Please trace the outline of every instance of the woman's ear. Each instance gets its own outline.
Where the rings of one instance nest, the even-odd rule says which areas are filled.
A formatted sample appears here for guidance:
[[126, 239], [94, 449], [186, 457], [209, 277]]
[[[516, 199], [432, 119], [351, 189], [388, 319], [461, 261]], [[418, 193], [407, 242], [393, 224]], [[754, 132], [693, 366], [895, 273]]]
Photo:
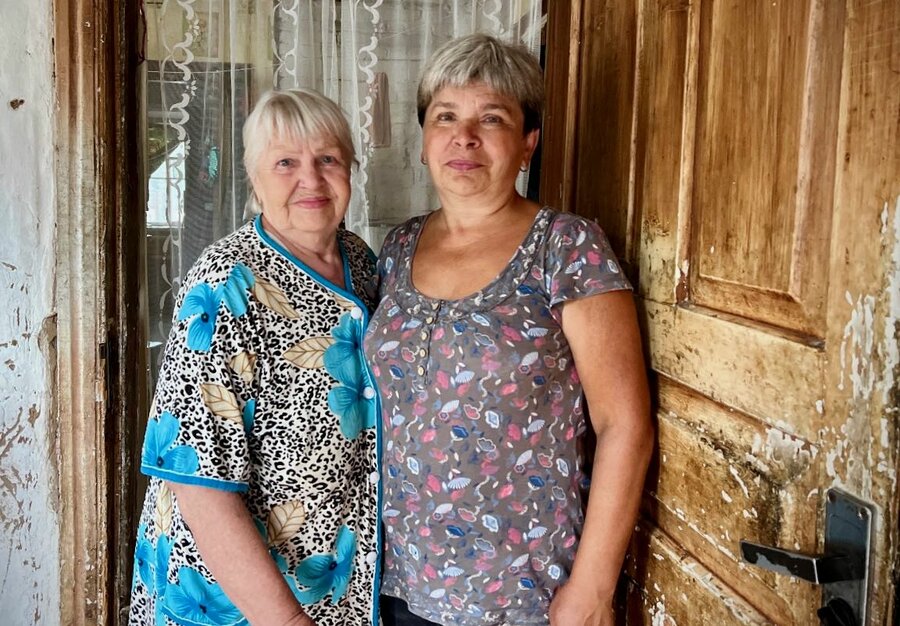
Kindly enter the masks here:
[[524, 140], [525, 146], [523, 157], [523, 164], [527, 167], [530, 163], [535, 150], [539, 141], [540, 129], [535, 129], [526, 133]]

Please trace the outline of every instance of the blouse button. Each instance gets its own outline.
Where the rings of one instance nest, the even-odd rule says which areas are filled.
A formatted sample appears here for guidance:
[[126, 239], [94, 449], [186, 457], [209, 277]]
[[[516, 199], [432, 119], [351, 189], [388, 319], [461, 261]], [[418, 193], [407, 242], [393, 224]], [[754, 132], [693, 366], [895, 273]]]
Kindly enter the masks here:
[[427, 353], [425, 349], [424, 348], [419, 350], [419, 356], [421, 357], [425, 357]]
[[362, 394], [364, 398], [370, 400], [374, 398], [376, 394], [374, 387], [366, 386], [363, 390]]
[[428, 338], [428, 332], [423, 330], [420, 334], [420, 336], [421, 340], [426, 341]]
[[421, 376], [423, 376], [425, 373], [425, 369], [423, 366], [419, 366], [417, 369], [417, 373]]
[[358, 307], [354, 306], [351, 310], [350, 313], [351, 317], [356, 320], [362, 319], [363, 315], [362, 310]]
[[434, 317], [432, 316], [428, 316], [425, 318], [425, 322], [428, 324], [432, 324], [434, 321]]

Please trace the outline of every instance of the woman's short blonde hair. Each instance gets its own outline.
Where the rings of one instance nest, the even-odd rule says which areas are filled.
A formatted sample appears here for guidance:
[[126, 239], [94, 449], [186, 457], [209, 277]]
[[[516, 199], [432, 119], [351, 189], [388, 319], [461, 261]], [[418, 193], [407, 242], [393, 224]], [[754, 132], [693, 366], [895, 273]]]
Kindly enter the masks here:
[[251, 181], [251, 190], [247, 203], [247, 211], [252, 214], [262, 213], [262, 207], [257, 194], [252, 188], [252, 181], [257, 171], [260, 157], [271, 142], [284, 139], [306, 141], [321, 137], [333, 138], [337, 143], [348, 166], [358, 163], [347, 118], [336, 103], [316, 91], [304, 89], [266, 91], [259, 99], [244, 124], [243, 131], [244, 156], [243, 160], [246, 172]]
[[484, 83], [495, 91], [516, 100], [524, 113], [524, 133], [540, 128], [544, 104], [544, 87], [542, 71], [537, 58], [521, 45], [505, 43], [493, 37], [483, 34], [474, 34], [452, 40], [435, 51], [427, 63], [422, 75], [417, 92], [417, 109], [420, 126], [424, 125], [426, 111], [436, 93], [446, 86], [461, 88], [476, 82]]

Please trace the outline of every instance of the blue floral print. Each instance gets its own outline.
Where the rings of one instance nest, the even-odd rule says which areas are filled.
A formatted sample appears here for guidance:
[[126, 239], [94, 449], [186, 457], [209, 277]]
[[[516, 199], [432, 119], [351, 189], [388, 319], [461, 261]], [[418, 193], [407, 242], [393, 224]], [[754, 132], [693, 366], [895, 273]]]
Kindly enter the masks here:
[[316, 554], [303, 559], [295, 569], [296, 581], [306, 589], [295, 589], [295, 595], [302, 604], [310, 604], [320, 600], [331, 592], [331, 604], [336, 605], [346, 592], [353, 569], [353, 560], [356, 550], [356, 537], [350, 528], [345, 525], [339, 528], [335, 541], [335, 552], [327, 554]]
[[167, 571], [172, 548], [172, 541], [164, 534], [160, 534], [156, 539], [155, 547], [148, 536], [146, 524], [141, 524], [138, 530], [135, 557], [135, 568], [132, 589], [139, 582], [148, 589], [155, 590], [155, 595], [160, 601], [155, 604], [155, 623], [159, 626], [165, 626], [165, 622], [162, 599], [168, 586]]
[[349, 312], [341, 316], [340, 323], [332, 331], [334, 342], [326, 351], [324, 357], [324, 364], [328, 372], [339, 381], [346, 384], [355, 384], [361, 379], [363, 367], [361, 361], [362, 357], [361, 348], [363, 329], [362, 324], [353, 318]]
[[210, 350], [220, 303], [224, 302], [226, 307], [234, 317], [239, 318], [246, 313], [248, 301], [247, 290], [251, 289], [255, 283], [255, 278], [251, 270], [242, 264], [236, 263], [225, 282], [215, 289], [206, 283], [200, 283], [193, 287], [185, 298], [178, 315], [179, 322], [192, 317], [188, 327], [187, 344], [190, 349], [205, 352]]
[[352, 440], [356, 438], [362, 430], [372, 428], [375, 423], [374, 391], [368, 397], [365, 392], [370, 388], [366, 387], [362, 391], [355, 387], [344, 384], [333, 388], [328, 395], [328, 406], [335, 413], [340, 416], [340, 428], [342, 433], [347, 439]]
[[205, 352], [210, 349], [215, 328], [215, 324], [220, 301], [218, 292], [205, 283], [198, 283], [186, 296], [178, 314], [178, 320], [182, 321], [189, 318], [193, 318], [189, 323], [187, 337], [187, 344], [190, 349]]
[[257, 405], [256, 399], [250, 399], [244, 406], [242, 413], [242, 420], [245, 433], [250, 433], [252, 429], [255, 417], [256, 403]]
[[135, 562], [136, 566], [135, 571], [144, 585], [149, 586], [154, 585], [154, 579], [155, 559], [156, 555], [153, 546], [146, 536], [146, 526], [141, 525], [138, 531], [138, 539], [135, 552]]
[[181, 567], [178, 572], [178, 584], [169, 585], [163, 602], [166, 615], [178, 623], [190, 626], [197, 625], [222, 626], [246, 623], [239, 611], [228, 598], [218, 583], [210, 583], [197, 571], [188, 567]]
[[325, 351], [324, 362], [326, 371], [340, 383], [328, 393], [328, 406], [340, 419], [341, 432], [347, 439], [354, 440], [362, 430], [375, 427], [375, 389], [366, 382], [361, 348], [363, 333], [363, 326], [359, 319], [354, 318], [352, 312], [343, 315], [338, 326], [331, 331], [335, 342]]
[[157, 539], [154, 555], [154, 582], [157, 595], [160, 598], [164, 597], [168, 584], [168, 566], [173, 546], [172, 540], [163, 533]]
[[[133, 586], [128, 621], [129, 626], [247, 624], [214, 583], [220, 582], [205, 563], [169, 482], [240, 493], [274, 563], [293, 592], [308, 599], [322, 598], [303, 606], [318, 626], [378, 625], [377, 597], [380, 539], [378, 508], [378, 433], [372, 427], [348, 441], [346, 434], [374, 421], [364, 409], [344, 405], [344, 420], [328, 406], [328, 394], [337, 385], [376, 406], [371, 373], [361, 356], [360, 336], [374, 305], [375, 279], [370, 250], [361, 239], [342, 229], [338, 231], [346, 288], [326, 280], [268, 240], [259, 218], [206, 249], [186, 276], [175, 305], [176, 321], [167, 344], [142, 453], [141, 471], [151, 477], [144, 501], [136, 545]], [[309, 584], [301, 585], [294, 574], [299, 564], [310, 556], [328, 557], [324, 572], [315, 572], [316, 558], [299, 568]], [[336, 376], [326, 370], [323, 350], [337, 344], [328, 359]], [[352, 529], [352, 536], [335, 537], [342, 526]]]
[[178, 474], [189, 475], [197, 471], [199, 464], [197, 453], [192, 447], [183, 445], [175, 445], [180, 425], [179, 420], [169, 412], [165, 411], [157, 418], [151, 418], [148, 424], [141, 461], [142, 465], [151, 468], [173, 472]]
[[251, 289], [255, 283], [255, 278], [251, 270], [241, 263], [236, 263], [228, 277], [222, 288], [222, 297], [228, 309], [234, 317], [238, 318], [244, 315], [247, 309], [248, 301], [248, 295], [247, 290]]

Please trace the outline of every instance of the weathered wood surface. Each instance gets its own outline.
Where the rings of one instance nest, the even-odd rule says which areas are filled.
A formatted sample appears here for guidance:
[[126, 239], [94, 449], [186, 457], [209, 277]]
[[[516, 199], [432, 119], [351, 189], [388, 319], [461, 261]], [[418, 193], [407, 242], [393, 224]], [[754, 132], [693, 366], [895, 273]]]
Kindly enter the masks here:
[[897, 469], [900, 452], [900, 6], [896, 1], [800, 0], [789, 2], [638, 1], [585, 4], [580, 16], [582, 49], [579, 63], [573, 209], [600, 221], [636, 282], [649, 357], [657, 378], [658, 453], [646, 487], [641, 525], [629, 570], [632, 581], [628, 615], [630, 623], [815, 623], [819, 589], [740, 563], [738, 541], [743, 538], [809, 552], [821, 550], [826, 489], [835, 485], [878, 505], [869, 624], [892, 624], [898, 533]]

